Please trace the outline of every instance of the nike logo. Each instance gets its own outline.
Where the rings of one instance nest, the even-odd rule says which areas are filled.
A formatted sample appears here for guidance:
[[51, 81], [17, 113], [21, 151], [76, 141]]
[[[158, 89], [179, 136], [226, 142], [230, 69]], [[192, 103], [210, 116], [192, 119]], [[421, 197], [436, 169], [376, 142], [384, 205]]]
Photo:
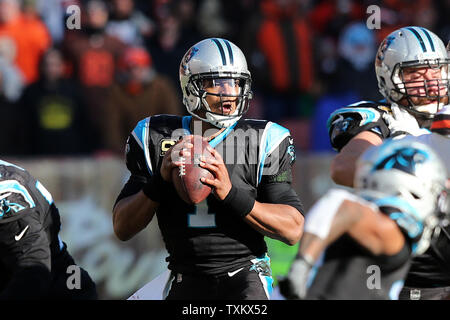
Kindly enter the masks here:
[[17, 235], [15, 235], [15, 240], [18, 241], [22, 238], [27, 230], [28, 230], [29, 226], [28, 224], [21, 233]]
[[243, 269], [244, 268], [241, 268], [232, 272], [228, 272], [228, 276], [231, 277], [232, 277]]

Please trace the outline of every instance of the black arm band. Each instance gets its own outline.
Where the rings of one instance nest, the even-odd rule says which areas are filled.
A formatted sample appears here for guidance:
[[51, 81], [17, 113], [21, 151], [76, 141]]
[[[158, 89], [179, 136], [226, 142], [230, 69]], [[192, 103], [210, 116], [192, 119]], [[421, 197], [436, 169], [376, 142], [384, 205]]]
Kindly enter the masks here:
[[244, 217], [250, 213], [253, 208], [255, 201], [255, 199], [245, 192], [240, 192], [237, 188], [233, 186], [227, 196], [222, 202], [222, 204], [226, 210], [240, 217]]
[[150, 199], [156, 202], [161, 203], [162, 199], [164, 198], [164, 194], [167, 193], [167, 187], [171, 184], [169, 183], [164, 180], [159, 172], [158, 172], [153, 175], [152, 176], [148, 182], [146, 183], [142, 189], [143, 193]]

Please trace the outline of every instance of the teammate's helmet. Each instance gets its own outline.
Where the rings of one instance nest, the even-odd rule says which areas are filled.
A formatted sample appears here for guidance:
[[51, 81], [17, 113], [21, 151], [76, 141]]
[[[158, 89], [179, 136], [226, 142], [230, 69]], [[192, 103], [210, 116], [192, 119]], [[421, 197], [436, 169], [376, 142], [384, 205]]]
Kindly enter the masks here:
[[[179, 74], [181, 87], [183, 95], [183, 102], [190, 114], [217, 127], [228, 127], [240, 119], [243, 114], [248, 110], [249, 101], [252, 97], [251, 88], [251, 75], [247, 67], [247, 63], [244, 55], [240, 49], [234, 44], [228, 40], [217, 38], [211, 38], [200, 41], [189, 49], [181, 60]], [[220, 78], [238, 80], [239, 86], [239, 92], [237, 95], [223, 94], [215, 94], [206, 92], [203, 87], [204, 80], [216, 80]], [[236, 111], [232, 114], [228, 115], [213, 112], [205, 99], [207, 95], [215, 95], [223, 98], [230, 97], [237, 98], [237, 106]], [[205, 115], [199, 115], [199, 111], [203, 111]]]
[[[442, 105], [448, 103], [449, 91], [449, 65], [450, 61], [444, 44], [440, 38], [432, 32], [422, 27], [404, 27], [393, 32], [386, 37], [379, 46], [375, 62], [375, 66], [379, 89], [381, 94], [391, 103], [396, 103], [405, 98], [408, 104], [407, 108], [413, 113], [426, 119], [432, 118]], [[403, 72], [405, 68], [424, 68], [422, 67], [440, 69], [441, 79], [404, 81]], [[413, 97], [433, 100], [434, 103], [422, 105], [415, 105], [411, 98]], [[436, 95], [430, 95], [428, 89], [431, 86], [435, 86], [436, 91], [440, 93]], [[411, 94], [410, 91], [414, 89], [421, 94]]]
[[358, 161], [355, 176], [355, 188], [360, 196], [376, 203], [379, 207], [388, 206], [400, 209], [401, 213], [391, 213], [390, 217], [397, 221], [397, 223], [417, 245], [413, 247], [415, 255], [422, 253], [428, 248], [432, 233], [438, 222], [437, 213], [437, 203], [444, 193], [446, 177], [446, 169], [438, 155], [429, 147], [420, 142], [407, 140], [394, 140], [388, 139], [383, 145], [372, 147], [363, 154]]

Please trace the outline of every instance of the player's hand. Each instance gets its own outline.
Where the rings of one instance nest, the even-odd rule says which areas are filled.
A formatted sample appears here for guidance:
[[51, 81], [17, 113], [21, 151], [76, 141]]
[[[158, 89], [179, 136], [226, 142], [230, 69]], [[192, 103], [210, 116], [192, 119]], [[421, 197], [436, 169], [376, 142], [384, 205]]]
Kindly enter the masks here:
[[402, 136], [407, 134], [411, 135], [416, 136], [423, 134], [423, 130], [421, 130], [417, 121], [409, 112], [402, 108], [394, 104], [391, 108], [392, 114], [384, 113], [382, 116], [388, 126], [390, 132], [390, 136], [395, 137]]
[[212, 187], [214, 193], [219, 200], [224, 200], [230, 191], [232, 186], [229, 176], [228, 171], [222, 157], [214, 148], [208, 146], [207, 148], [210, 152], [214, 158], [206, 157], [201, 157], [201, 161], [199, 165], [203, 168], [207, 169], [213, 174], [215, 178], [213, 179], [202, 178], [201, 181], [206, 184]]
[[288, 274], [286, 277], [279, 279], [279, 285], [281, 294], [288, 299], [303, 299], [306, 297], [307, 289], [307, 285], [310, 272], [313, 266], [312, 263], [307, 261], [304, 257], [300, 256], [295, 259], [291, 266]]
[[167, 182], [172, 182], [172, 170], [177, 167], [182, 166], [183, 162], [179, 160], [183, 157], [189, 157], [191, 149], [193, 148], [193, 144], [189, 142], [185, 139], [180, 139], [177, 143], [170, 148], [165, 154], [161, 165], [160, 172], [163, 179]]

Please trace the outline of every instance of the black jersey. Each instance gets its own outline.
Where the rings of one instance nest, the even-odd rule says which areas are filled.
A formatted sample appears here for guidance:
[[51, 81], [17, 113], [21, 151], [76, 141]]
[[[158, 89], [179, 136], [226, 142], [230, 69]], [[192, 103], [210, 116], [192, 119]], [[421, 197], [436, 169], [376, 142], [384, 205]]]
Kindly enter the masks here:
[[318, 270], [308, 291], [306, 299], [318, 299], [337, 300], [341, 299], [356, 300], [397, 300], [410, 266], [411, 255], [420, 236], [416, 233], [417, 225], [406, 224], [407, 216], [403, 216], [400, 210], [390, 207], [380, 207], [380, 210], [390, 215], [405, 236], [405, 245], [396, 255], [375, 255], [360, 245], [351, 237], [347, 233], [341, 236], [326, 249], [322, 259], [322, 265], [318, 266]]
[[411, 267], [407, 278], [405, 282], [405, 286], [409, 287], [428, 288], [450, 286], [450, 226], [447, 225], [442, 227], [437, 238], [432, 241], [427, 251], [416, 257], [412, 260]]
[[22, 299], [26, 298], [37, 299], [51, 298], [64, 299], [73, 299], [77, 298], [86, 299], [96, 298], [96, 292], [95, 285], [85, 271], [81, 270], [81, 281], [83, 289], [70, 291], [65, 282], [68, 276], [67, 270], [68, 266], [76, 264], [68, 252], [65, 243], [60, 239], [59, 234], [61, 224], [58, 210], [54, 203], [51, 195], [43, 185], [25, 170], [8, 162], [0, 161], [0, 299]]
[[[251, 264], [250, 260], [256, 257], [263, 257], [267, 250], [263, 235], [252, 228], [242, 219], [231, 213], [224, 210], [213, 194], [200, 204], [188, 205], [178, 195], [174, 187], [170, 186], [165, 191], [165, 195], [156, 212], [159, 227], [169, 255], [167, 259], [169, 263], [168, 268], [179, 273], [192, 274], [218, 274], [242, 266]], [[209, 142], [223, 157], [233, 186], [262, 202], [288, 204], [302, 212], [302, 206], [297, 195], [291, 187], [292, 174], [291, 167], [296, 158], [292, 139], [288, 130], [272, 122], [256, 120], [241, 119]], [[126, 160], [131, 176], [119, 195], [116, 202], [125, 197], [137, 193], [156, 170], [159, 170], [165, 152], [183, 135], [191, 134], [189, 127], [192, 116], [181, 117], [166, 115], [157, 115], [140, 121], [129, 137], [126, 148]]]

